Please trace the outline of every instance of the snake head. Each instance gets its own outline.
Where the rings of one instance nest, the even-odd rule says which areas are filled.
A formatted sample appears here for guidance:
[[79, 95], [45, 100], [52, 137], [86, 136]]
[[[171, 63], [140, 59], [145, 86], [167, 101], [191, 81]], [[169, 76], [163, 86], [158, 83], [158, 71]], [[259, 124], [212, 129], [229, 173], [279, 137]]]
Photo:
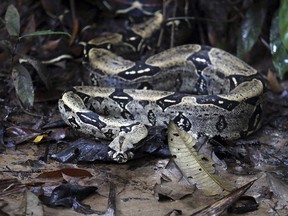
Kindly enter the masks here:
[[127, 138], [125, 135], [121, 135], [117, 137], [109, 144], [110, 151], [109, 149], [108, 156], [118, 163], [124, 163], [133, 158], [134, 155], [132, 151], [135, 150], [134, 144], [130, 142], [132, 141], [128, 139]]
[[148, 131], [145, 125], [141, 124], [132, 124], [127, 126], [126, 125], [126, 130], [121, 130], [117, 136], [113, 139], [109, 145], [110, 150], [109, 150], [108, 154], [110, 158], [111, 158], [119, 163], [124, 163], [133, 158], [134, 156], [133, 152], [142, 145], [138, 143], [147, 136], [148, 132]]
[[134, 153], [133, 155], [132, 151], [122, 152], [117, 152], [113, 150], [110, 150], [108, 153], [109, 157], [113, 159], [112, 160], [118, 163], [126, 163], [126, 162], [134, 157]]

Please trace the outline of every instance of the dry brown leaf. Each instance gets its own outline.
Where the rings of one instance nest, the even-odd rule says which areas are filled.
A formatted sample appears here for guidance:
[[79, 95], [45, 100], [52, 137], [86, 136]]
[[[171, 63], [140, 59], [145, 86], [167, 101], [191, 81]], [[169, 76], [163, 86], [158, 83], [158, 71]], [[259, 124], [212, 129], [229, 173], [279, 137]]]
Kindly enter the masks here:
[[222, 193], [224, 191], [231, 191], [231, 186], [223, 181], [219, 176], [214, 175], [215, 169], [211, 160], [211, 159], [197, 153], [194, 147], [197, 141], [196, 139], [186, 132], [180, 129], [176, 126], [174, 122], [170, 122], [168, 130], [168, 143], [170, 151], [173, 156], [176, 163], [179, 167], [182, 172], [188, 179], [192, 184], [196, 184], [196, 187], [202, 191], [205, 195], [210, 196]]
[[26, 195], [24, 200], [22, 204], [22, 215], [31, 215], [44, 216], [44, 210], [40, 200], [39, 199], [36, 195], [29, 191], [26, 191]]
[[50, 51], [54, 50], [58, 47], [61, 40], [61, 38], [54, 40], [50, 40], [43, 44], [42, 46], [43, 50]]
[[281, 93], [283, 90], [283, 88], [280, 83], [277, 79], [277, 77], [275, 73], [273, 73], [270, 69], [268, 70], [267, 79], [268, 83], [272, 91], [276, 93]]
[[0, 197], [4, 197], [8, 195], [14, 194], [18, 194], [24, 191], [26, 187], [26, 186], [19, 181], [15, 178], [10, 178], [12, 179], [0, 179]]
[[65, 168], [63, 169], [62, 169], [55, 171], [41, 173], [41, 174], [36, 177], [39, 178], [63, 178], [63, 174], [67, 175], [65, 176], [78, 177], [80, 178], [85, 177], [92, 177], [92, 174], [88, 171], [83, 169], [71, 168]]
[[79, 30], [79, 22], [77, 18], [75, 16], [75, 19], [73, 21], [73, 27], [72, 38], [71, 36], [69, 44], [72, 45], [74, 42], [78, 34]]
[[210, 205], [209, 205], [202, 209], [192, 214], [191, 216], [218, 215], [220, 215], [241, 196], [252, 186], [255, 181], [256, 180], [254, 180], [239, 188], [234, 190], [230, 193], [221, 199]]
[[36, 25], [35, 18], [34, 14], [31, 14], [28, 19], [28, 21], [27, 25], [26, 25], [24, 30], [23, 33], [28, 33], [35, 32], [36, 30]]
[[267, 173], [267, 178], [269, 183], [270, 189], [276, 197], [280, 198], [284, 200], [288, 201], [288, 192], [287, 183], [286, 183], [278, 178], [272, 173]]
[[182, 198], [187, 195], [192, 194], [195, 190], [195, 185], [190, 183], [186, 177], [182, 174], [179, 168], [175, 163], [173, 160], [170, 160], [163, 171], [161, 177], [161, 181], [159, 185], [159, 183], [155, 184], [154, 189], [154, 193], [155, 197], [159, 200], [160, 199], [160, 195], [167, 197], [169, 197], [174, 200], [178, 200]]

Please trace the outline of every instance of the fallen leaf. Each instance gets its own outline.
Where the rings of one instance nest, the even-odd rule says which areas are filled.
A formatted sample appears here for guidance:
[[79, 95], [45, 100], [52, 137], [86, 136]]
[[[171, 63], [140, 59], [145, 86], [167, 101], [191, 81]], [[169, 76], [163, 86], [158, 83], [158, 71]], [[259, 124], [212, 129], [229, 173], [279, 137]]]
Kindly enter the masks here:
[[219, 176], [214, 175], [215, 169], [213, 166], [213, 162], [209, 158], [204, 156], [197, 153], [194, 147], [197, 141], [196, 139], [186, 132], [178, 128], [172, 120], [169, 125], [168, 132], [168, 143], [171, 153], [174, 157], [175, 162], [179, 167], [182, 172], [188, 179], [192, 184], [196, 184], [196, 187], [200, 190], [206, 195], [210, 196], [222, 193], [225, 190], [230, 192], [232, 187], [228, 184], [223, 181]]
[[31, 192], [27, 190], [25, 196], [24, 203], [21, 204], [24, 206], [24, 210], [23, 215], [31, 215], [44, 216], [44, 212], [43, 207], [40, 200], [39, 201], [38, 197]]
[[36, 28], [35, 15], [33, 14], [31, 14], [28, 19], [28, 21], [25, 28], [24, 27], [23, 33], [26, 33], [35, 32]]
[[88, 205], [83, 204], [80, 202], [89, 196], [96, 193], [97, 187], [93, 186], [84, 186], [68, 184], [62, 184], [54, 189], [52, 192], [50, 197], [43, 197], [43, 198], [42, 202], [47, 205], [50, 206], [58, 206], [71, 207], [77, 212], [84, 214], [100, 213], [101, 212], [92, 210], [90, 206]]
[[44, 137], [45, 138], [49, 136], [46, 134], [42, 134], [37, 136], [36, 136], [33, 141], [34, 143], [38, 143], [42, 141]]
[[276, 197], [281, 198], [283, 200], [284, 200], [288, 201], [288, 187], [287, 183], [286, 183], [278, 178], [272, 173], [267, 173], [266, 175], [268, 180], [270, 189]]
[[20, 144], [24, 142], [28, 141], [32, 139], [35, 139], [36, 136], [41, 135], [41, 132], [32, 128], [21, 127], [17, 126], [13, 126], [6, 129], [6, 131], [5, 131], [7, 135], [13, 138], [13, 140], [16, 144]]
[[61, 40], [61, 38], [58, 39], [54, 40], [52, 40], [48, 41], [42, 45], [43, 50], [51, 51], [57, 48]]
[[175, 163], [173, 160], [170, 160], [162, 173], [161, 180], [160, 184], [156, 183], [154, 187], [154, 196], [155, 194], [157, 200], [160, 200], [161, 197], [168, 197], [174, 200], [178, 200], [182, 198], [187, 195], [192, 194], [195, 190], [195, 185], [190, 183], [186, 177], [182, 174], [179, 168]]
[[191, 215], [191, 216], [216, 215], [220, 215], [230, 206], [252, 186], [255, 181], [256, 180], [254, 180], [239, 188], [234, 190], [230, 193], [218, 201], [210, 205], [209, 205], [202, 209], [192, 214]]
[[71, 168], [65, 168], [63, 169], [62, 169], [55, 171], [41, 173], [41, 174], [36, 177], [39, 178], [63, 178], [63, 174], [67, 175], [67, 176], [83, 178], [81, 177], [92, 177], [92, 174], [88, 171], [83, 169]]
[[228, 213], [239, 214], [243, 214], [249, 212], [254, 211], [258, 209], [259, 204], [257, 203], [255, 198], [251, 196], [240, 196], [238, 200], [237, 200], [227, 209]]
[[12, 179], [0, 179], [0, 197], [4, 197], [8, 195], [14, 194], [18, 194], [23, 192], [25, 189], [27, 187], [15, 178], [10, 178]]

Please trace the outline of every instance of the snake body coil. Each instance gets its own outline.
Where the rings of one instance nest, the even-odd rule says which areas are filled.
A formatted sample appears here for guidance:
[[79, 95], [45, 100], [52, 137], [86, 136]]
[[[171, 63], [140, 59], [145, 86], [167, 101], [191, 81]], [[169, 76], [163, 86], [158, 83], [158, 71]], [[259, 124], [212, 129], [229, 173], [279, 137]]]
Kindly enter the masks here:
[[136, 148], [138, 142], [147, 136], [147, 126], [159, 126], [166, 127], [171, 119], [181, 128], [196, 138], [200, 135], [205, 135], [209, 137], [220, 136], [226, 139], [235, 139], [249, 135], [259, 128], [262, 115], [262, 97], [264, 89], [264, 85], [260, 75], [257, 71], [236, 57], [220, 49], [197, 45], [184, 45], [170, 49], [138, 62], [126, 60], [104, 49], [94, 48], [89, 51], [90, 70], [91, 82], [94, 86], [78, 86], [65, 93], [59, 101], [59, 107], [62, 117], [67, 124], [84, 133], [99, 138], [111, 140], [109, 153], [113, 159], [119, 162], [124, 162], [133, 157], [132, 150]]

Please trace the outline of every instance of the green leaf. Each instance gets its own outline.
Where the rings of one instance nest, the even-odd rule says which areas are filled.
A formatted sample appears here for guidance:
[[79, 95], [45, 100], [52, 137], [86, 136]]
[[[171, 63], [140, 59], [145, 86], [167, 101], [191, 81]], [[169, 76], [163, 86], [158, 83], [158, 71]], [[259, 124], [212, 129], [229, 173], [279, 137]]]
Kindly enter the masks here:
[[286, 0], [281, 0], [281, 2], [279, 10], [279, 21], [280, 33], [282, 41], [287, 50], [288, 50], [288, 1]]
[[243, 20], [242, 19], [241, 27], [238, 33], [237, 50], [237, 56], [242, 59], [244, 58], [245, 54], [247, 54], [252, 48], [258, 39], [259, 36], [264, 22], [267, 8], [266, 0], [259, 0], [261, 1], [254, 2], [254, 3], [247, 11]]
[[41, 30], [43, 31], [38, 31], [25, 34], [18, 38], [21, 39], [25, 37], [37, 36], [48, 35], [65, 35], [69, 37], [71, 37], [71, 35], [69, 33], [65, 32], [55, 32], [51, 30]]
[[8, 32], [10, 36], [16, 36], [18, 37], [20, 33], [20, 17], [18, 11], [14, 5], [9, 5], [6, 12], [5, 16], [6, 26]]
[[17, 95], [20, 100], [25, 108], [30, 108], [33, 106], [34, 100], [34, 90], [31, 77], [30, 74], [27, 69], [23, 66], [19, 64], [15, 66], [14, 66], [12, 70], [12, 76], [13, 82], [16, 92]]
[[279, 17], [277, 12], [276, 12], [272, 20], [272, 22], [270, 32], [270, 49], [272, 56], [272, 60], [277, 73], [280, 78], [282, 79], [285, 73], [287, 73], [288, 69], [288, 53], [280, 37], [279, 26]]

